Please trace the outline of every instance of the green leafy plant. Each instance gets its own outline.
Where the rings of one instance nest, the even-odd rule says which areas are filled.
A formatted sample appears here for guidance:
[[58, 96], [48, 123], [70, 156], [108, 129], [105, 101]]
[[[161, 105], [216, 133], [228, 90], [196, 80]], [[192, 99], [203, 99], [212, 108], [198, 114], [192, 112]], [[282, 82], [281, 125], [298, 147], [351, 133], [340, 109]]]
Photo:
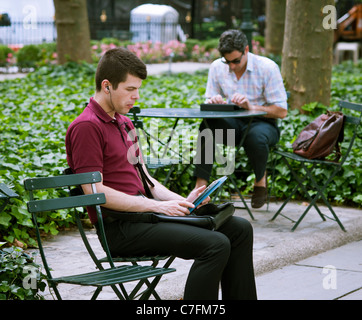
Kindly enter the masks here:
[[21, 248], [15, 247], [11, 247], [0, 250], [0, 300], [43, 300], [43, 296], [39, 293], [44, 291], [46, 284], [44, 280], [45, 276], [40, 271], [42, 267], [34, 262], [34, 258], [24, 252]]
[[12, 55], [13, 57], [14, 52], [12, 49], [5, 45], [0, 45], [0, 67], [8, 66], [10, 62]]
[[17, 54], [17, 63], [20, 68], [34, 68], [39, 60], [41, 60], [41, 49], [39, 46], [35, 45], [26, 45], [20, 49]]

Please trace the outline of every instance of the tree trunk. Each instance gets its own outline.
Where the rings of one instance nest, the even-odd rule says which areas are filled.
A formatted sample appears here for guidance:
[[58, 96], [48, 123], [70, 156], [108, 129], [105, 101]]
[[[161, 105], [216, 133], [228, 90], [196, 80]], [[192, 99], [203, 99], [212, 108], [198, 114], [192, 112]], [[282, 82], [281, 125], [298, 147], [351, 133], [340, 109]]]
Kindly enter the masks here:
[[285, 22], [286, 4], [286, 0], [266, 0], [266, 29], [265, 40], [266, 52], [271, 54], [282, 55]]
[[323, 12], [323, 8], [327, 5], [334, 5], [334, 0], [322, 0], [318, 1], [312, 0], [288, 0], [287, 2], [285, 31], [284, 40], [282, 66], [282, 74], [286, 85], [286, 89], [291, 93], [289, 103], [292, 109], [301, 109], [303, 105], [313, 102], [319, 102], [328, 106], [330, 102], [332, 65], [333, 57], [333, 30], [323, 28], [323, 21], [326, 16]]
[[68, 61], [73, 61], [77, 62], [82, 61], [91, 62], [90, 36], [86, 0], [54, 0], [54, 3], [56, 15], [57, 37], [57, 51], [59, 64], [63, 64]]

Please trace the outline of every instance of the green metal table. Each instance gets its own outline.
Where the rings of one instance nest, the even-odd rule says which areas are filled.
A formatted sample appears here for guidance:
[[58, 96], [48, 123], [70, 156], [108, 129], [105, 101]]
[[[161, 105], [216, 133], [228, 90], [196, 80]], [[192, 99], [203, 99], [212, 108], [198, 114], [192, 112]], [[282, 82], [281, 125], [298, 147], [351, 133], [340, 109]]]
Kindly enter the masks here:
[[[161, 143], [165, 147], [163, 157], [166, 155], [168, 149], [178, 123], [180, 119], [204, 119], [207, 127], [207, 119], [230, 118], [250, 118], [248, 128], [245, 133], [238, 146], [236, 146], [238, 151], [243, 142], [248, 131], [253, 118], [263, 116], [267, 112], [259, 111], [240, 110], [234, 111], [201, 111], [200, 108], [147, 108], [143, 109], [141, 108], [138, 114], [132, 113], [136, 117], [161, 118], [171, 118], [176, 119], [172, 127], [171, 133], [166, 143], [162, 143], [157, 137], [151, 137]], [[237, 187], [236, 181], [232, 175], [228, 175], [244, 205], [243, 208], [247, 210], [250, 216], [254, 221], [254, 218], [243, 197]], [[185, 172], [190, 164], [189, 162], [188, 164], [183, 172]]]

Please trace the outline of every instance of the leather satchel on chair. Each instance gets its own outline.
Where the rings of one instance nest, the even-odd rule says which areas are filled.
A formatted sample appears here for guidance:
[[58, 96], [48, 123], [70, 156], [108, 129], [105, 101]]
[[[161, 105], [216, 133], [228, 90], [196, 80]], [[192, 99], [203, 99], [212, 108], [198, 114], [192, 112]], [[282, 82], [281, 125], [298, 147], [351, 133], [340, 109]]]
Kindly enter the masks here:
[[340, 112], [333, 112], [327, 111], [327, 113], [321, 115], [303, 129], [293, 144], [293, 152], [307, 159], [322, 159], [331, 154], [335, 150], [337, 154], [335, 161], [338, 161], [341, 155], [340, 151], [339, 142], [343, 142], [344, 115]]

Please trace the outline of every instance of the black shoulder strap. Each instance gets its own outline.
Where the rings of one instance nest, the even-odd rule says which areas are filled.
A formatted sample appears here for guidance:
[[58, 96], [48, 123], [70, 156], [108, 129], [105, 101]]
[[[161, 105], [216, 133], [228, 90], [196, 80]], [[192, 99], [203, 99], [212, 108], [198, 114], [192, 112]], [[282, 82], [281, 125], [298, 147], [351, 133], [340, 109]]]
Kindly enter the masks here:
[[[146, 194], [147, 197], [151, 199], [153, 199], [153, 196], [150, 190], [150, 185], [153, 189], [154, 185], [152, 181], [151, 181], [145, 172], [141, 163], [140, 164], [140, 159], [139, 150], [140, 149], [136, 148], [135, 154], [136, 160], [137, 158], [136, 164], [133, 165], [138, 169], [139, 175], [140, 173], [141, 178]], [[125, 129], [127, 133], [128, 135], [131, 129], [132, 131], [133, 129], [129, 127], [129, 123], [126, 122], [125, 125]], [[135, 143], [138, 143], [137, 134], [135, 137]]]

